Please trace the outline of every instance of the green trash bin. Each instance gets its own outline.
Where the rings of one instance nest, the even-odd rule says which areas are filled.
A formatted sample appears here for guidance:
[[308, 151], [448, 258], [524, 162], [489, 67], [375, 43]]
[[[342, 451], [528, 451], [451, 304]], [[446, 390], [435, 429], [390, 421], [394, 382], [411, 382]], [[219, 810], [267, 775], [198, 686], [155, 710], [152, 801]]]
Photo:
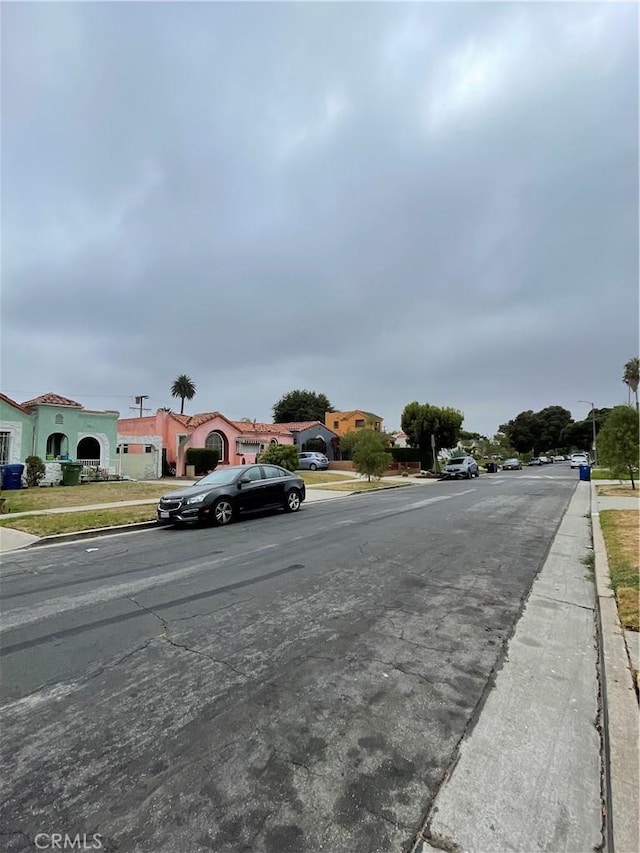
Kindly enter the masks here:
[[83, 463], [71, 462], [61, 462], [62, 474], [62, 485], [69, 486], [78, 485], [80, 482], [80, 478], [83, 467]]

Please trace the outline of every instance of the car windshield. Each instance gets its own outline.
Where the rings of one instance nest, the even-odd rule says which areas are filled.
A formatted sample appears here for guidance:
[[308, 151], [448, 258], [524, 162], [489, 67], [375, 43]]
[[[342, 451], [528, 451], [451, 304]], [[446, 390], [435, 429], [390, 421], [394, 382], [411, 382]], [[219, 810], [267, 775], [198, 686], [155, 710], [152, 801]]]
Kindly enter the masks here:
[[464, 464], [465, 460], [465, 456], [460, 458], [455, 458], [450, 460], [448, 464], [453, 465], [459, 465]]
[[214, 471], [208, 474], [197, 481], [197, 485], [227, 485], [234, 481], [238, 474], [243, 469], [239, 467], [230, 467]]

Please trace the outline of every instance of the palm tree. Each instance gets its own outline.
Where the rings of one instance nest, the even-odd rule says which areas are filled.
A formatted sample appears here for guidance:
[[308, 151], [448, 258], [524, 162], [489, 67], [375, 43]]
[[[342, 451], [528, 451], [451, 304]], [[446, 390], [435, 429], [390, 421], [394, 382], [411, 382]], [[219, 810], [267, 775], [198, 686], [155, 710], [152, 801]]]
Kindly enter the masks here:
[[181, 405], [180, 414], [183, 414], [184, 404], [185, 399], [190, 400], [195, 396], [196, 390], [196, 386], [192, 379], [186, 375], [184, 374], [178, 376], [171, 386], [171, 393], [172, 397], [181, 399]]
[[629, 405], [630, 401], [631, 392], [635, 393], [636, 403], [636, 409], [638, 410], [639, 406], [638, 399], [638, 388], [640, 381], [640, 360], [638, 357], [634, 357], [627, 362], [624, 367], [624, 371], [622, 381], [629, 386]]

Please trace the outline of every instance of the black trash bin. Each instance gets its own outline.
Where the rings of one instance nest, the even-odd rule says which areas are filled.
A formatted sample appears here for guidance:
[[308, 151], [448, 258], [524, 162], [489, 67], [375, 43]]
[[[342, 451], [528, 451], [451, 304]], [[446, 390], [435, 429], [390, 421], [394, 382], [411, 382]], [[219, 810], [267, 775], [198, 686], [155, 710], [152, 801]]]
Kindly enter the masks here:
[[591, 471], [590, 465], [586, 464], [579, 464], [579, 477], [580, 481], [590, 481], [590, 469]]
[[22, 488], [22, 477], [25, 465], [21, 464], [5, 464], [2, 474], [2, 488], [5, 490], [17, 490]]
[[491, 462], [486, 464], [486, 467], [487, 473], [496, 473], [498, 469], [497, 463]]

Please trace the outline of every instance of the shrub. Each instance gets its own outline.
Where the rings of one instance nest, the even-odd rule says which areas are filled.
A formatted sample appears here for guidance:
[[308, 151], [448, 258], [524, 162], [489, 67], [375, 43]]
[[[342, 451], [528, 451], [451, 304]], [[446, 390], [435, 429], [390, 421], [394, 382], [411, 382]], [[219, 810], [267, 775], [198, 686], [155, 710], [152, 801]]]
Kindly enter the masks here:
[[186, 452], [186, 464], [195, 466], [196, 475], [203, 475], [215, 469], [218, 463], [218, 451], [206, 448], [188, 448]]
[[27, 485], [30, 487], [36, 487], [45, 474], [45, 465], [41, 458], [37, 456], [30, 456], [25, 460], [26, 468], [26, 473]]
[[295, 471], [298, 466], [298, 448], [294, 445], [280, 445], [270, 444], [266, 451], [260, 455], [259, 462], [267, 464], [273, 464], [278, 465], [290, 471]]

